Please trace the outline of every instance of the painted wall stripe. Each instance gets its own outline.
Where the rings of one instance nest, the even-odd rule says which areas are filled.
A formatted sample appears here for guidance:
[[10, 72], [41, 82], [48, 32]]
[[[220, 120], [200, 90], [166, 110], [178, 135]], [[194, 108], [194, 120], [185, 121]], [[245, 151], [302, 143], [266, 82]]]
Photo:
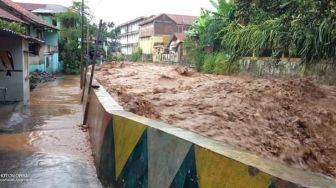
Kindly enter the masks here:
[[115, 150], [116, 178], [118, 178], [127, 161], [129, 157], [139, 140], [145, 129], [145, 126], [141, 124], [134, 121], [123, 118], [119, 116], [113, 116], [113, 125], [114, 138]]
[[200, 146], [195, 146], [196, 166], [197, 171], [197, 175], [199, 182], [199, 187], [202, 188], [265, 188], [269, 186], [272, 182], [273, 178], [272, 176], [262, 172], [257, 172], [252, 175], [249, 172], [248, 166], [210, 151], [204, 148], [198, 147]]
[[166, 187], [170, 186], [174, 178], [186, 156], [192, 144], [191, 143], [175, 137], [171, 135], [166, 134], [163, 132], [155, 129], [149, 128], [148, 131], [148, 166], [149, 188]]

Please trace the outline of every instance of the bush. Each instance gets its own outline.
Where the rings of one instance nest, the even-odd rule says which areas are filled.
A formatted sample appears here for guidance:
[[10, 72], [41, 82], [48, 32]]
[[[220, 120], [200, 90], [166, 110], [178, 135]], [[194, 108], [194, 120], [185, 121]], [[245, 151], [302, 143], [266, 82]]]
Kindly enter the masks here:
[[141, 48], [137, 46], [138, 47], [133, 48], [133, 51], [131, 57], [131, 61], [133, 62], [137, 62], [141, 60], [142, 54], [142, 50]]
[[38, 84], [39, 83], [40, 83], [42, 79], [40, 75], [35, 72], [34, 72], [30, 74], [29, 83], [30, 81], [30, 90], [31, 90], [35, 89]]
[[20, 24], [15, 22], [9, 22], [4, 20], [0, 20], [0, 29], [8, 29], [18, 33], [25, 34], [26, 32], [26, 28]]
[[199, 71], [203, 70], [202, 66], [203, 66], [205, 55], [206, 57], [206, 54], [203, 48], [201, 47], [190, 38], [187, 38], [183, 45], [187, 52], [186, 55], [187, 61], [188, 61], [194, 66], [197, 71]]
[[134, 62], [140, 61], [141, 59], [141, 54], [139, 53], [132, 53], [131, 57], [131, 61]]
[[61, 53], [61, 56], [64, 62], [64, 73], [69, 74], [79, 74], [80, 72], [80, 50], [77, 45], [78, 45], [76, 41], [69, 41], [64, 45], [64, 49]]
[[216, 56], [217, 55], [208, 54], [206, 56], [205, 54], [204, 61], [204, 62], [202, 66], [202, 70], [207, 73], [212, 74], [210, 73], [214, 73], [215, 64]]
[[116, 61], [121, 62], [119, 61], [124, 61], [125, 60], [124, 56], [120, 53], [119, 53], [115, 56], [116, 60]]
[[224, 53], [217, 53], [213, 54], [209, 54], [205, 55], [204, 60], [204, 62], [202, 66], [202, 70], [203, 72], [213, 74], [211, 73], [222, 75], [226, 74], [228, 75], [236, 73], [240, 70], [239, 67], [240, 69], [238, 62], [234, 61], [231, 61], [226, 58]]
[[229, 75], [232, 74], [239, 72], [240, 68], [238, 62], [234, 61], [231, 61], [226, 58], [225, 57], [224, 53], [217, 53], [216, 56], [215, 61], [214, 68], [213, 72], [216, 74], [224, 75], [225, 74]]

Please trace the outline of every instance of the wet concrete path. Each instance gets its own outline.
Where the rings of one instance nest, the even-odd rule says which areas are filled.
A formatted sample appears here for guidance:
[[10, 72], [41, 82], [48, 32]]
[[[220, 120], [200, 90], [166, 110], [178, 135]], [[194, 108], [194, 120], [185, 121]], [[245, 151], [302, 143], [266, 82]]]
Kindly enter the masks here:
[[37, 88], [31, 94], [31, 104], [26, 108], [19, 104], [13, 105], [0, 105], [0, 187], [26, 187], [30, 188], [47, 187], [95, 187], [102, 187], [97, 177], [91, 154], [90, 145], [88, 141], [88, 133], [82, 132], [78, 126], [82, 120], [82, 107], [80, 103], [79, 77], [71, 76], [65, 76], [54, 81]]

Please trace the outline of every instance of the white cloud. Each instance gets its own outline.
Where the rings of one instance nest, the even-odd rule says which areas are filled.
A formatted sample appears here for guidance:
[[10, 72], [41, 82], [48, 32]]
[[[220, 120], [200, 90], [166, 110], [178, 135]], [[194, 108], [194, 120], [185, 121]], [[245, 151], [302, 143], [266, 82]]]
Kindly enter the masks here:
[[[112, 21], [118, 24], [125, 22], [140, 16], [147, 16], [162, 13], [182, 14], [198, 16], [201, 8], [211, 9], [213, 8], [209, 2], [209, 0], [91, 0], [87, 1], [93, 12], [97, 20], [102, 19], [105, 21]], [[40, 3], [61, 4], [67, 6], [72, 5], [72, 0], [14, 0], [21, 2]]]

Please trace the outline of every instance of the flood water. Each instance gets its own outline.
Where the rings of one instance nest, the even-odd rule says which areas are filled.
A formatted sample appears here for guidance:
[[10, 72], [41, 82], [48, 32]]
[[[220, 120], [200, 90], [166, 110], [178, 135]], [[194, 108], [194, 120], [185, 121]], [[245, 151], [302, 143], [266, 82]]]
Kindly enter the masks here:
[[88, 133], [82, 131], [78, 126], [81, 124], [83, 111], [80, 101], [79, 76], [65, 76], [59, 78], [55, 81], [47, 83], [37, 88], [31, 92], [31, 96], [30, 105], [26, 107], [20, 104], [4, 105], [0, 105], [0, 187], [26, 187], [30, 188], [45, 187], [102, 187], [97, 177], [91, 153], [90, 144], [88, 140]]

